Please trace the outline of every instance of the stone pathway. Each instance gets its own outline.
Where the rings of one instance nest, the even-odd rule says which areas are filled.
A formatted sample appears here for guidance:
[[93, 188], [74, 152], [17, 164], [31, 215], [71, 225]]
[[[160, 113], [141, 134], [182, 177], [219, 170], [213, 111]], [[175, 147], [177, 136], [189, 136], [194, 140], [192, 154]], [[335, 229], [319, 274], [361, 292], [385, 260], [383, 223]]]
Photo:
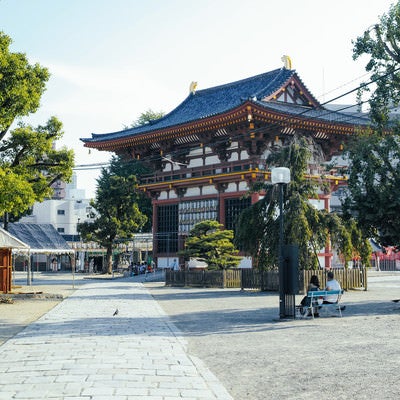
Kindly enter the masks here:
[[0, 347], [0, 400], [21, 399], [52, 399], [75, 400], [81, 399], [102, 400], [110, 399], [133, 400], [145, 399], [158, 400], [206, 399], [231, 400], [232, 398], [221, 384], [199, 359], [190, 356], [186, 350], [186, 344], [179, 332], [142, 284], [121, 280], [89, 283], [81, 286], [70, 296], [38, 320], [30, 325]]

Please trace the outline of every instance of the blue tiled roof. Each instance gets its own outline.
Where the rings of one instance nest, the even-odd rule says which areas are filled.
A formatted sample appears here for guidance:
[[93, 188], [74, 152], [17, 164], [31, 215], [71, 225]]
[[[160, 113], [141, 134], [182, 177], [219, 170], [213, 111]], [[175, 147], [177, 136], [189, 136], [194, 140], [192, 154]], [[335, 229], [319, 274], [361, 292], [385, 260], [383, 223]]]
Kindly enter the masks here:
[[8, 232], [32, 248], [33, 249], [40, 252], [40, 250], [45, 251], [45, 250], [52, 251], [67, 251], [71, 249], [65, 240], [51, 224], [40, 224], [18, 223], [10, 223], [8, 226]]
[[370, 119], [364, 114], [360, 113], [340, 112], [322, 108], [315, 109], [317, 108], [304, 107], [293, 104], [280, 102], [264, 102], [256, 101], [257, 104], [267, 109], [281, 112], [285, 114], [289, 114], [322, 121], [327, 122], [348, 124], [355, 125], [366, 125], [370, 124]]
[[130, 129], [117, 132], [102, 134], [92, 134], [92, 139], [80, 139], [85, 142], [92, 142], [110, 140], [137, 135], [152, 131], [166, 128], [224, 113], [238, 106], [248, 100], [255, 100], [263, 98], [273, 93], [285, 84], [296, 71], [282, 68], [241, 80], [223, 85], [197, 91], [193, 94], [191, 94], [176, 108], [162, 118], [140, 127]]

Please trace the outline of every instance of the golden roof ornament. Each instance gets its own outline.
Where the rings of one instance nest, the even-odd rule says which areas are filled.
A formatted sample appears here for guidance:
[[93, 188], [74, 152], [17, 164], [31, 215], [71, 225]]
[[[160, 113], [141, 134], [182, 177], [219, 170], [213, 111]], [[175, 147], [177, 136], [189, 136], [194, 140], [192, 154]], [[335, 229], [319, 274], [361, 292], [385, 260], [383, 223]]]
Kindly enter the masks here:
[[281, 58], [281, 60], [284, 64], [284, 68], [287, 69], [291, 70], [292, 68], [292, 63], [291, 58], [287, 55], [283, 55]]
[[191, 94], [195, 94], [195, 93], [197, 86], [197, 82], [193, 82], [195, 81], [191, 82], [189, 90]]

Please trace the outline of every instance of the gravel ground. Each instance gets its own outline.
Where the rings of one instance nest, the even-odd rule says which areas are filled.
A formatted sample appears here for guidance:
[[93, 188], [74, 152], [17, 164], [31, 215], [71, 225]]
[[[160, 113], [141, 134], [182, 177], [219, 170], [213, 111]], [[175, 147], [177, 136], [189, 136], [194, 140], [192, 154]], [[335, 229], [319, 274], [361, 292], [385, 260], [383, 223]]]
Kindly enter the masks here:
[[[334, 317], [322, 317], [317, 319], [279, 320], [278, 297], [276, 293], [245, 292], [238, 290], [171, 288], [157, 282], [143, 282], [151, 293], [182, 333], [188, 344], [188, 351], [203, 360], [206, 365], [220, 380], [235, 399], [309, 399], [398, 399], [400, 391], [398, 372], [400, 361], [400, 304], [391, 301], [400, 297], [400, 273], [380, 273], [370, 272], [368, 291], [349, 291], [344, 294], [343, 301], [347, 307], [342, 318]], [[14, 292], [41, 292], [47, 296], [17, 296], [13, 304], [0, 303], [0, 344], [48, 311], [74, 290], [70, 282], [63, 277], [58, 278], [50, 277], [49, 280], [38, 281], [32, 286], [20, 285]], [[78, 277], [74, 285], [87, 283], [82, 277]]]
[[400, 361], [400, 303], [392, 303], [393, 299], [400, 298], [400, 273], [370, 273], [368, 291], [350, 291], [344, 294], [343, 301], [346, 306], [343, 317], [321, 317], [317, 319], [279, 320], [278, 295], [274, 294], [228, 290], [173, 288], [165, 287], [161, 284], [146, 284], [152, 294], [183, 334], [189, 344], [189, 351], [203, 360], [211, 370], [220, 380], [235, 399], [354, 399], [398, 399], [400, 391], [398, 372]]

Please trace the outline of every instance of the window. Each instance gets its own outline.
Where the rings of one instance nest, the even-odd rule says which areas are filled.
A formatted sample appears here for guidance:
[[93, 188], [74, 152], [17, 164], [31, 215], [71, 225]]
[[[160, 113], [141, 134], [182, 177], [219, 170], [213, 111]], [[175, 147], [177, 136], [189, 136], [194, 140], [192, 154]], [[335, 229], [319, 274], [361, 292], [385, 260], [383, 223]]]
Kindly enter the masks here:
[[65, 215], [65, 210], [57, 210], [57, 214], [60, 215]]
[[57, 228], [57, 232], [62, 233], [66, 232], [65, 231], [65, 229], [63, 228]]
[[248, 198], [241, 198], [225, 199], [225, 228], [229, 230], [234, 230], [235, 226], [236, 220], [242, 211], [247, 208], [251, 205], [251, 200], [248, 196]]
[[178, 204], [173, 205], [158, 206], [157, 210], [158, 223], [157, 236], [157, 244], [158, 252], [163, 253], [169, 253], [178, 251]]

